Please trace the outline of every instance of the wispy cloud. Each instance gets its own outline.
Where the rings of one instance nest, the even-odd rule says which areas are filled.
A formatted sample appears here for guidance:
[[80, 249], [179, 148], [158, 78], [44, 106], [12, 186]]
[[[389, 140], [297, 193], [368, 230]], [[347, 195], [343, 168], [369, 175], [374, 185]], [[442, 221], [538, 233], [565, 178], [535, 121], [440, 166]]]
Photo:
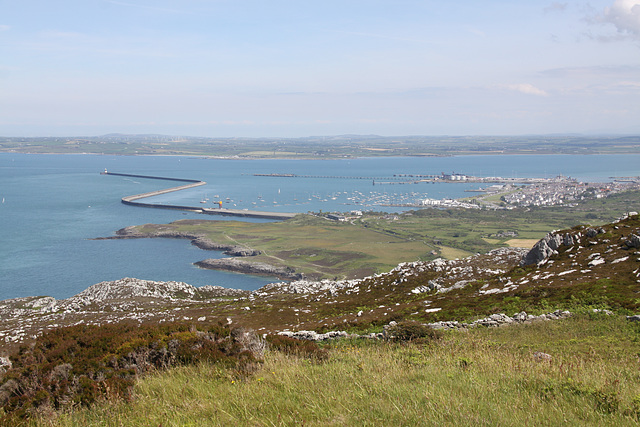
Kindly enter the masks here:
[[486, 33], [483, 31], [476, 28], [470, 27], [466, 29], [468, 30], [467, 31], [475, 35], [483, 37], [486, 37]]
[[558, 78], [571, 79], [585, 77], [603, 77], [608, 78], [633, 77], [640, 74], [640, 66], [636, 65], [621, 65], [619, 66], [599, 66], [573, 67], [555, 68], [541, 71], [539, 75]]
[[568, 3], [564, 3], [554, 2], [553, 3], [543, 9], [544, 13], [557, 12], [563, 12], [567, 9]]
[[534, 85], [527, 83], [521, 83], [519, 84], [515, 84], [505, 85], [504, 87], [510, 90], [518, 92], [529, 95], [544, 96], [548, 96], [547, 92], [534, 86]]
[[11, 27], [8, 25], [4, 25], [0, 24], [0, 31], [8, 31]]

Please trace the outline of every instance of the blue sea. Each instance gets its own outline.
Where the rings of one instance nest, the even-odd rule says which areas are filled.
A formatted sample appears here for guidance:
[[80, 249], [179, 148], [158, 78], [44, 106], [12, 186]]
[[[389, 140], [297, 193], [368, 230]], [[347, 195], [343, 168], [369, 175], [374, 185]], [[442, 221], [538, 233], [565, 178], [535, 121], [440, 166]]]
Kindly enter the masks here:
[[[116, 240], [90, 240], [96, 237], [112, 236], [116, 230], [127, 226], [148, 223], [164, 223], [187, 218], [201, 219], [240, 220], [175, 211], [125, 206], [119, 200], [124, 196], [175, 186], [173, 182], [99, 174], [106, 169], [112, 172], [203, 180], [207, 185], [151, 198], [144, 202], [216, 207], [219, 200], [226, 208], [287, 212], [368, 210], [396, 212], [404, 209], [385, 207], [380, 204], [415, 202], [427, 198], [456, 198], [468, 196], [465, 190], [479, 188], [480, 184], [406, 183], [414, 179], [400, 175], [436, 175], [453, 172], [479, 176], [534, 177], [570, 176], [583, 181], [607, 181], [612, 176], [640, 176], [640, 155], [465, 156], [434, 158], [372, 158], [333, 160], [233, 160], [192, 157], [162, 156], [50, 155], [0, 153], [0, 300], [22, 296], [47, 295], [59, 298], [69, 297], [96, 283], [128, 277], [162, 281], [181, 281], [197, 286], [212, 285], [253, 290], [275, 280], [269, 278], [199, 269], [191, 263], [207, 258], [223, 257], [221, 253], [197, 249], [185, 240], [160, 239]], [[253, 174], [295, 174], [299, 177], [266, 177]]]

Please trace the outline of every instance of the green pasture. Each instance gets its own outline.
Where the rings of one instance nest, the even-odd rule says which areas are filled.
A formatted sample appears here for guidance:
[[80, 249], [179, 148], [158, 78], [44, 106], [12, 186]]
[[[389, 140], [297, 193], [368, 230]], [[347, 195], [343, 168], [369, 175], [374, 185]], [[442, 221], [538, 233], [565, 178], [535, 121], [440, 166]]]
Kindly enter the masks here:
[[572, 207], [503, 210], [423, 209], [399, 215], [369, 214], [344, 222], [332, 221], [320, 216], [300, 215], [287, 221], [264, 223], [210, 220], [194, 221], [179, 221], [169, 224], [139, 226], [140, 231], [173, 230], [206, 235], [214, 242], [247, 246], [262, 252], [259, 256], [251, 257], [250, 261], [263, 262], [276, 266], [289, 266], [311, 278], [355, 278], [390, 270], [401, 262], [433, 259], [437, 257], [452, 259], [475, 253], [484, 253], [497, 247], [506, 246], [512, 237], [497, 237], [498, 232], [513, 231], [518, 233], [517, 239], [540, 239], [551, 230], [568, 228], [583, 224], [597, 225], [613, 221], [629, 210], [640, 210], [640, 190], [613, 195], [609, 198], [588, 201]]

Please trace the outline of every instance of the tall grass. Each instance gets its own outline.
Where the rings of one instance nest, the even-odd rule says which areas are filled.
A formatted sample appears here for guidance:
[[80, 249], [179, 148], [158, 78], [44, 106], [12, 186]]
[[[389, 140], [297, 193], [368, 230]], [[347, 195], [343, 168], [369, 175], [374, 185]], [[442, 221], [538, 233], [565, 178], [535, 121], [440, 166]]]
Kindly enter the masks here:
[[[262, 369], [248, 379], [235, 378], [231, 372], [210, 364], [179, 368], [140, 381], [135, 389], [136, 399], [132, 404], [105, 403], [94, 408], [61, 415], [54, 421], [40, 421], [41, 425], [173, 426], [230, 425], [272, 426], [281, 425], [637, 425], [640, 415], [640, 326], [629, 323], [623, 318], [577, 316], [565, 321], [448, 333], [441, 340], [420, 344], [343, 341], [332, 345], [328, 361], [320, 362], [272, 351], [267, 353]], [[539, 362], [532, 356], [534, 351], [548, 351], [553, 360]]]

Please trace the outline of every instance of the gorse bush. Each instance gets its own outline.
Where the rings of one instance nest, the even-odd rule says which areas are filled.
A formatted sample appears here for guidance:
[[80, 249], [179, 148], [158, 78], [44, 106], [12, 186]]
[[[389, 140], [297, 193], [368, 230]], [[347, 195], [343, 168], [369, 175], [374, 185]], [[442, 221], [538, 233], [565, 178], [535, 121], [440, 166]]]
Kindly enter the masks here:
[[259, 344], [261, 340], [252, 333], [244, 330], [232, 330], [223, 324], [197, 326], [180, 323], [168, 323], [160, 325], [146, 325], [124, 324], [97, 326], [76, 326], [53, 330], [43, 335], [31, 346], [23, 346], [11, 359], [14, 366], [0, 379], [0, 404], [4, 410], [4, 416], [0, 421], [5, 424], [13, 420], [70, 406], [89, 406], [101, 399], [131, 399], [134, 380], [150, 371], [201, 362], [217, 362], [244, 375], [254, 367], [262, 355]]

